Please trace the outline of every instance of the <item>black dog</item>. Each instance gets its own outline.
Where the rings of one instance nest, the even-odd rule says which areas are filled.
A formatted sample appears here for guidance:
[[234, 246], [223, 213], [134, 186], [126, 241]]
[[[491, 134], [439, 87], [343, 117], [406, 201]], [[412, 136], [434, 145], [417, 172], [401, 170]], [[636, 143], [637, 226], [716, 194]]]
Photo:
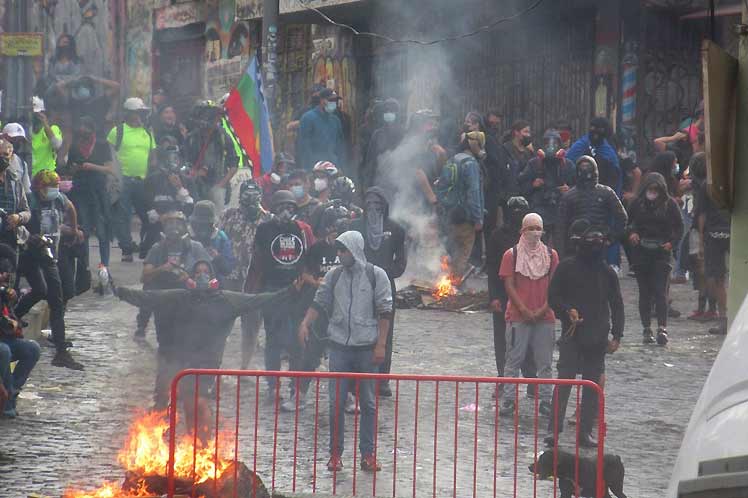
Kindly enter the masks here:
[[[575, 487], [575, 455], [561, 450], [557, 451], [556, 471], [554, 473], [554, 452], [550, 450], [539, 454], [537, 461], [528, 467], [531, 473], [535, 474], [541, 479], [546, 479], [555, 475], [559, 482], [560, 498], [571, 498]], [[611, 498], [609, 491], [619, 498], [627, 498], [623, 491], [623, 483], [625, 471], [621, 458], [617, 455], [605, 454], [603, 462], [603, 474], [605, 491], [604, 498]], [[579, 457], [579, 497], [596, 497], [596, 485], [597, 469], [596, 460]]]

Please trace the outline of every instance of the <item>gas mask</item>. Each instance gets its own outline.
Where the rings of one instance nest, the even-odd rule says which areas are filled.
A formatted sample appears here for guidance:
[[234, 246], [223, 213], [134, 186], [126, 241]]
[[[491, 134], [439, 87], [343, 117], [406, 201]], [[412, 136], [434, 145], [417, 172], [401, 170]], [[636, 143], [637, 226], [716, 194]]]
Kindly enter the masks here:
[[186, 223], [180, 220], [169, 219], [163, 222], [163, 228], [165, 237], [167, 242], [174, 243], [179, 241], [186, 237], [188, 234]]
[[276, 216], [277, 220], [281, 223], [287, 223], [293, 220], [295, 214], [292, 208], [285, 207], [280, 209]]
[[549, 138], [544, 145], [544, 151], [547, 158], [555, 157], [557, 153], [561, 150], [561, 143], [555, 138]]
[[179, 147], [175, 145], [170, 145], [161, 149], [162, 168], [167, 174], [178, 173], [181, 165], [181, 159], [179, 149]]
[[240, 208], [246, 217], [253, 221], [254, 221], [259, 217], [260, 209], [260, 196], [257, 192], [249, 191], [245, 191], [240, 194], [239, 201]]
[[219, 289], [219, 283], [217, 279], [213, 278], [207, 273], [199, 273], [193, 278], [186, 280], [186, 286], [188, 289], [201, 290], [215, 290]]

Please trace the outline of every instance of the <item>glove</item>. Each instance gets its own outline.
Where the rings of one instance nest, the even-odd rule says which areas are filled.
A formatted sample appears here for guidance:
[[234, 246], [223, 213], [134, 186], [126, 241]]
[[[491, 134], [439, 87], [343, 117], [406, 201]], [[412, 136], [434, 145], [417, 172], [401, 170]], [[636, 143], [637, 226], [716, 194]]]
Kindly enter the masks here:
[[155, 209], [152, 209], [147, 212], [149, 222], [151, 223], [155, 223], [159, 221], [159, 215]]

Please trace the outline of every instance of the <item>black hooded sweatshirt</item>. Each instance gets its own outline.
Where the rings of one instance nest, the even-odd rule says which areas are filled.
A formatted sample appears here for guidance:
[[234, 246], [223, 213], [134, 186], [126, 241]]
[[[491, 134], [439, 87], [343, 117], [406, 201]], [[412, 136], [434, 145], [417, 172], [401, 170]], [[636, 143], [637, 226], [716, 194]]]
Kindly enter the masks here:
[[379, 187], [373, 187], [366, 190], [366, 195], [377, 195], [385, 205], [383, 228], [385, 235], [378, 250], [374, 250], [367, 239], [367, 223], [365, 215], [351, 224], [350, 230], [358, 231], [363, 235], [365, 242], [365, 255], [368, 262], [385, 270], [394, 288], [394, 280], [404, 274], [407, 264], [407, 253], [405, 245], [405, 232], [401, 225], [389, 218], [389, 204], [383, 190]]
[[583, 320], [578, 326], [573, 336], [569, 339], [582, 348], [604, 352], [607, 346], [609, 332], [616, 339], [620, 340], [623, 336], [625, 317], [622, 297], [618, 278], [615, 272], [602, 260], [602, 255], [598, 258], [578, 254], [564, 260], [558, 266], [551, 280], [549, 288], [548, 303], [562, 323], [562, 330], [565, 334], [569, 329], [571, 324], [568, 317], [568, 310], [576, 309]]
[[[684, 227], [680, 210], [675, 200], [669, 196], [666, 181], [660, 173], [649, 173], [644, 177], [638, 194], [629, 207], [629, 224], [627, 230], [628, 234], [637, 233], [641, 239], [658, 241], [661, 245], [670, 242], [675, 249], [683, 237]], [[649, 201], [646, 197], [646, 193], [653, 185], [660, 194], [655, 201]]]
[[595, 164], [594, 177], [595, 184], [587, 186], [579, 183], [563, 195], [559, 208], [560, 213], [559, 218], [563, 235], [568, 236], [570, 227], [577, 219], [586, 219], [594, 226], [607, 227], [609, 231], [608, 236], [611, 241], [619, 241], [624, 234], [627, 221], [627, 215], [620, 200], [614, 191], [609, 187], [599, 183], [599, 173]]

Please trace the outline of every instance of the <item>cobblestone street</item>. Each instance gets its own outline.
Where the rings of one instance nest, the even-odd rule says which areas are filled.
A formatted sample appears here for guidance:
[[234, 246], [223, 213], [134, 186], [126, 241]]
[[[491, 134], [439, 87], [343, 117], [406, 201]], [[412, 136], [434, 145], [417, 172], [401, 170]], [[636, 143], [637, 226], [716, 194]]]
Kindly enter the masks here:
[[[147, 346], [132, 341], [136, 311], [111, 296], [103, 297], [89, 293], [71, 302], [67, 316], [69, 335], [75, 345], [73, 352], [87, 369], [81, 373], [50, 366], [53, 349], [44, 347], [42, 357], [18, 403], [19, 419], [0, 419], [3, 449], [14, 461], [0, 463], [0, 497], [15, 498], [37, 493], [58, 497], [68, 484], [91, 488], [106, 480], [120, 480], [124, 474], [115, 461], [129, 422], [139, 410], [150, 407], [155, 367], [155, 337], [150, 329]], [[669, 325], [671, 341], [668, 348], [642, 346], [636, 305], [636, 284], [632, 278], [622, 278], [626, 308], [626, 334], [620, 351], [608, 357], [606, 394], [608, 434], [605, 452], [619, 454], [626, 467], [625, 491], [630, 497], [653, 498], [661, 496], [667, 485], [681, 439], [694, 404], [722, 341], [705, 333], [706, 327], [680, 318]], [[394, 373], [495, 376], [490, 315], [484, 314], [462, 314], [433, 311], [398, 311], [393, 364]], [[320, 397], [319, 469], [327, 460], [327, 394]], [[494, 429], [489, 390], [481, 390], [480, 441]], [[135, 285], [141, 264], [116, 264], [111, 269], [119, 285]], [[696, 299], [689, 285], [673, 286], [674, 301], [686, 317]], [[523, 433], [519, 455], [519, 472], [526, 480], [533, 450], [531, 436]], [[239, 368], [239, 333], [234, 333], [227, 344], [225, 368]], [[379, 435], [392, 432], [390, 416], [392, 401], [383, 400]], [[293, 426], [282, 422], [278, 447], [287, 448], [293, 446]], [[248, 464], [251, 460], [251, 441], [245, 428], [240, 439], [240, 455]], [[506, 451], [501, 462], [501, 478], [511, 478], [513, 459]], [[381, 479], [391, 485], [378, 488], [377, 495], [391, 495], [392, 471], [385, 466]], [[538, 484], [538, 496], [554, 496], [550, 483]], [[471, 496], [473, 483], [464, 482], [458, 489], [458, 496]], [[421, 392], [422, 408], [432, 402], [433, 388]], [[287, 488], [286, 473], [283, 469], [275, 477], [278, 488]], [[480, 459], [479, 472], [484, 475], [493, 466], [487, 458]], [[242, 401], [242, 414], [253, 412], [254, 401]], [[372, 494], [366, 480], [361, 477], [359, 494]], [[476, 389], [465, 386], [465, 404], [470, 403]], [[402, 424], [414, 422], [411, 412], [400, 413]], [[262, 350], [253, 359], [253, 367], [262, 368]], [[353, 451], [346, 452], [346, 469], [352, 468]], [[332, 478], [325, 470], [316, 477], [319, 483]], [[272, 430], [272, 420], [262, 419], [262, 430]], [[412, 390], [402, 390], [401, 402], [407, 402]], [[508, 439], [502, 434], [502, 448], [510, 448]], [[503, 489], [501, 496], [511, 496], [511, 487]], [[304, 476], [300, 487], [309, 487], [309, 480]], [[419, 451], [425, 467], [431, 461]], [[410, 494], [406, 479], [402, 494]], [[342, 484], [350, 474], [338, 475]], [[465, 414], [468, 426], [474, 414]], [[402, 455], [404, 468], [410, 455]], [[424, 426], [435, 425], [424, 417]], [[294, 414], [287, 414], [285, 420], [294, 420]], [[267, 484], [271, 478], [259, 472]], [[472, 455], [472, 445], [463, 450]], [[523, 410], [531, 405], [523, 399]], [[307, 435], [303, 448], [311, 444]], [[450, 406], [448, 393], [443, 402]], [[344, 483], [337, 491], [349, 488]], [[447, 416], [442, 423], [449, 427]], [[225, 384], [235, 386], [233, 379]]]

